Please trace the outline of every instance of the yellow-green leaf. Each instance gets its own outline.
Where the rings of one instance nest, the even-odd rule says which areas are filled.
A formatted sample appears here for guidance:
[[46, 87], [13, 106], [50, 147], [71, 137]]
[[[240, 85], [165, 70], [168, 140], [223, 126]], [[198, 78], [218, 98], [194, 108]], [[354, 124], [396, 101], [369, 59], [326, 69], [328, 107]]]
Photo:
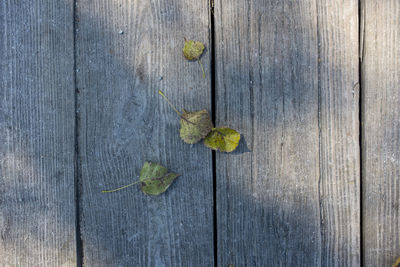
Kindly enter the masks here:
[[220, 127], [218, 128], [214, 128], [206, 137], [204, 141], [204, 144], [208, 147], [214, 150], [218, 150], [222, 152], [231, 152], [235, 150], [239, 143], [240, 139], [240, 134], [236, 131], [232, 129], [225, 127]]
[[181, 175], [174, 173], [168, 173], [168, 169], [157, 163], [145, 162], [140, 173], [141, 190], [146, 194], [151, 195], [158, 195], [166, 191], [175, 179]]
[[392, 266], [393, 267], [399, 267], [400, 265], [400, 257], [399, 257]]
[[188, 60], [198, 60], [204, 51], [205, 47], [203, 43], [197, 41], [189, 40], [185, 40], [184, 48], [183, 49], [183, 53], [184, 57]]
[[181, 126], [180, 131], [180, 136], [183, 140], [185, 142], [189, 144], [193, 144], [198, 142], [209, 134], [213, 127], [213, 124], [210, 116], [207, 110], [202, 110], [194, 112], [188, 112], [184, 110], [183, 111], [180, 122]]

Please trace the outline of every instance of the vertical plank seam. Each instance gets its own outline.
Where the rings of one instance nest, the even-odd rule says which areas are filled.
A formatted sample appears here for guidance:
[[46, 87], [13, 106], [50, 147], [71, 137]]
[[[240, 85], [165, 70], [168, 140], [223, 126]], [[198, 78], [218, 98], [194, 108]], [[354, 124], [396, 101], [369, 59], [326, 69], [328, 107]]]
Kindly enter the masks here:
[[322, 200], [323, 196], [321, 195], [322, 187], [322, 163], [321, 156], [322, 144], [321, 137], [322, 139], [321, 114], [321, 104], [322, 99], [321, 92], [321, 63], [320, 65], [321, 59], [321, 39], [319, 27], [320, 27], [319, 7], [318, 2], [320, 0], [316, 0], [316, 20], [317, 42], [317, 76], [318, 74], [317, 80], [318, 100], [317, 98], [318, 104], [318, 147], [318, 161], [319, 167], [318, 174], [319, 172], [318, 187], [319, 213], [320, 219], [320, 230], [321, 246], [320, 265], [322, 265], [323, 257], [324, 250], [322, 248], [324, 245], [324, 235], [323, 231], [324, 227], [323, 210], [323, 202]]
[[81, 181], [82, 173], [80, 152], [79, 139], [80, 134], [81, 122], [79, 108], [79, 90], [77, 87], [77, 67], [76, 63], [77, 59], [76, 38], [76, 32], [78, 19], [77, 16], [77, 0], [72, 0], [73, 8], [73, 54], [74, 60], [73, 58], [74, 99], [75, 124], [74, 127], [74, 144], [75, 148], [74, 155], [74, 186], [75, 208], [75, 228], [76, 250], [76, 261], [77, 267], [83, 266], [83, 251], [81, 235], [80, 215], [81, 215], [80, 205], [81, 197]]
[[[216, 101], [215, 78], [215, 41], [214, 43], [215, 38], [214, 17], [214, 4], [215, 4], [214, 0], [209, 1], [210, 24], [210, 28], [211, 56], [211, 106], [212, 120], [215, 127], [216, 123]], [[216, 151], [212, 150], [212, 166], [213, 188], [213, 244], [214, 262], [214, 266], [217, 267], [218, 265], [218, 232], [217, 217], [217, 202], [216, 204], [217, 199], [216, 192], [217, 188], [216, 177]]]
[[359, 47], [359, 66], [358, 71], [359, 79], [358, 77], [359, 97], [359, 108], [358, 112], [359, 126], [359, 153], [360, 161], [359, 159], [360, 177], [360, 219], [359, 217], [360, 223], [360, 265], [364, 267], [364, 246], [363, 223], [363, 177], [364, 173], [363, 168], [364, 164], [363, 163], [364, 158], [363, 155], [363, 136], [364, 138], [363, 129], [363, 92], [362, 87], [363, 83], [362, 81], [363, 77], [362, 72], [362, 67], [365, 50], [364, 51], [365, 25], [365, 8], [363, 0], [358, 0], [358, 12], [359, 34], [359, 41], [358, 39]]

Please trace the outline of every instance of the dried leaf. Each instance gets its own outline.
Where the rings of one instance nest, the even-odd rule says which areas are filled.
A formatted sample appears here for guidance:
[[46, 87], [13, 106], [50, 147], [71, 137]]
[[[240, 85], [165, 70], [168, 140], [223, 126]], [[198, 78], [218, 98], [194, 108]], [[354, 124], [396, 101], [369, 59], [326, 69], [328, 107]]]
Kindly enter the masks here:
[[164, 94], [160, 89], [159, 93], [167, 102], [178, 115], [181, 119], [180, 122], [181, 126], [180, 131], [180, 136], [183, 141], [189, 144], [193, 144], [198, 142], [202, 139], [207, 136], [213, 128], [213, 124], [210, 116], [207, 110], [202, 110], [194, 112], [189, 112], [183, 109], [182, 113], [178, 111], [175, 107]]
[[151, 195], [158, 195], [166, 191], [175, 179], [181, 175], [174, 173], [168, 173], [168, 169], [164, 167], [157, 163], [145, 162], [140, 173], [141, 190], [146, 194]]
[[201, 56], [204, 51], [205, 47], [203, 43], [197, 41], [189, 40], [185, 40], [184, 48], [183, 49], [183, 53], [184, 57], [188, 60], [198, 60]]
[[200, 58], [204, 51], [205, 47], [206, 46], [202, 43], [197, 41], [190, 40], [186, 40], [185, 38], [185, 42], [183, 50], [183, 54], [186, 59], [191, 61], [196, 60], [198, 60], [198, 62], [201, 68], [203, 74], [203, 78], [205, 78], [205, 71], [200, 59]]
[[168, 169], [164, 167], [157, 163], [145, 162], [140, 173], [140, 177], [138, 181], [132, 183], [112, 190], [104, 190], [101, 192], [106, 193], [115, 192], [139, 183], [141, 184], [141, 189], [145, 194], [152, 195], [158, 195], [166, 191], [175, 179], [181, 175], [174, 173], [168, 173]]
[[181, 126], [180, 131], [180, 136], [183, 140], [185, 142], [189, 144], [193, 144], [198, 142], [202, 139], [208, 135], [213, 128], [213, 124], [210, 116], [207, 110], [202, 110], [194, 112], [188, 112], [184, 110], [183, 111], [180, 122]]
[[236, 131], [232, 129], [225, 127], [220, 127], [218, 128], [214, 128], [206, 137], [204, 141], [204, 144], [208, 147], [214, 150], [218, 150], [222, 152], [231, 152], [235, 150], [239, 143], [240, 139], [240, 134]]

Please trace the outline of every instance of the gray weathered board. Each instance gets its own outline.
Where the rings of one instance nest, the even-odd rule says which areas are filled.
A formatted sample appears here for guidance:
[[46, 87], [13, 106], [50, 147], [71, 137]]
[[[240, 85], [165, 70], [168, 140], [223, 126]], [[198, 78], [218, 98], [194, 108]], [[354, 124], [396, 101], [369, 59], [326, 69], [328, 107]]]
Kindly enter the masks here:
[[238, 129], [243, 135], [243, 141], [238, 152], [231, 154], [216, 154], [218, 261], [220, 267], [230, 264], [237, 266], [358, 266], [360, 262], [360, 181], [359, 130], [358, 109], [359, 103], [358, 84], [358, 1], [265, 1], [261, 0], [245, 1], [216, 1], [215, 6], [216, 107], [217, 125], [226, 125]]
[[1, 0], [0, 5], [0, 266], [76, 266], [74, 174], [74, 127], [75, 123], [73, 58], [73, 1], [17, 1]]
[[[0, 5], [0, 266], [7, 266], [131, 266], [263, 266], [361, 266], [390, 266], [400, 254], [400, 3], [396, 0], [349, 0], [215, 1], [213, 15], [208, 1], [70, 0], [21, 1], [1, 0]], [[230, 154], [216, 153], [216, 234], [213, 223], [213, 176], [211, 152], [201, 144], [191, 146], [183, 143], [178, 136], [179, 120], [175, 113], [157, 93], [160, 88], [180, 110], [212, 109], [211, 16], [214, 16], [216, 117], [218, 126], [230, 126], [242, 132], [242, 141], [237, 151]], [[144, 196], [138, 186], [105, 195], [101, 190], [114, 188], [136, 181], [144, 160], [162, 163], [171, 170], [182, 174], [165, 194], [155, 197]], [[208, 48], [202, 60], [207, 75], [203, 80], [199, 63], [184, 61], [181, 51], [184, 38], [202, 40]], [[362, 146], [360, 150], [359, 116], [360, 84], [361, 88]], [[76, 228], [76, 213], [79, 217], [80, 230]], [[359, 6], [363, 17], [359, 25]], [[214, 249], [214, 234], [218, 245]]]
[[[76, 54], [79, 123], [78, 127], [81, 171], [80, 221], [83, 250], [83, 262], [85, 266], [212, 266], [214, 261], [213, 254], [213, 221], [212, 168], [211, 151], [200, 143], [192, 146], [184, 144], [179, 137], [179, 117], [157, 93], [160, 88], [179, 109], [195, 110], [207, 108], [211, 112], [210, 67], [210, 51], [206, 51], [202, 61], [206, 71], [205, 80], [198, 62], [187, 62], [182, 55], [182, 46], [184, 38], [200, 40], [210, 47], [209, 7], [207, 1], [139, 1], [80, 0], [76, 7]], [[153, 197], [143, 195], [138, 185], [115, 193], [104, 194], [101, 190], [118, 187], [137, 180], [143, 161], [158, 162], [181, 175], [164, 195]]]
[[362, 9], [365, 22], [361, 24], [363, 28], [362, 86], [363, 90], [362, 102], [363, 138], [362, 144], [363, 160], [363, 240], [364, 262], [366, 266], [391, 266], [396, 258], [400, 257], [400, 0], [363, 0]]

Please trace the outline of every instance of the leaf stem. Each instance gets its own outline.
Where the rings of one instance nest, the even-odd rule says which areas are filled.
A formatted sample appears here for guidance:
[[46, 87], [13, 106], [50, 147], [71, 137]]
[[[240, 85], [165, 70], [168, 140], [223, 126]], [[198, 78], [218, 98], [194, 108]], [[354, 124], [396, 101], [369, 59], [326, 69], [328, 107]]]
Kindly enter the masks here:
[[124, 186], [111, 190], [102, 190], [102, 193], [109, 193], [118, 191], [126, 188], [139, 183], [141, 182], [140, 180], [135, 182], [134, 182], [130, 184]]
[[158, 90], [158, 92], [167, 102], [171, 107], [178, 115], [179, 116], [181, 117], [182, 115], [176, 108], [169, 100], [164, 94], [161, 90]]
[[200, 58], [199, 57], [198, 61], [202, 70], [204, 80], [206, 77], [206, 76], [204, 68], [201, 62]]

